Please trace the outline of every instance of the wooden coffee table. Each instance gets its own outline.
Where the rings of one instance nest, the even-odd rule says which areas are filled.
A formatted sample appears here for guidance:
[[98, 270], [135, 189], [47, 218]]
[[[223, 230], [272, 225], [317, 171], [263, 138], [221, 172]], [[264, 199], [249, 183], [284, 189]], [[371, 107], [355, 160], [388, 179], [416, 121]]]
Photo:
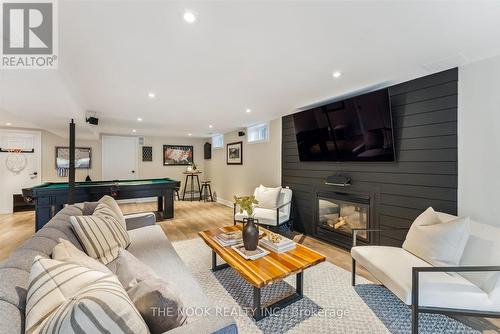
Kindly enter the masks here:
[[[303, 270], [326, 260], [325, 256], [297, 243], [296, 249], [283, 253], [277, 253], [270, 251], [270, 254], [256, 260], [246, 260], [230, 247], [222, 247], [213, 237], [222, 233], [241, 230], [241, 226], [230, 226], [226, 227], [199, 232], [199, 235], [212, 250], [212, 270], [215, 271], [226, 268], [229, 266], [235, 270], [249, 283], [253, 286], [253, 316], [255, 320], [259, 320], [281, 309], [302, 298], [303, 294]], [[261, 302], [261, 289], [266, 286], [272, 283], [283, 279], [291, 274], [296, 274], [296, 291], [291, 295], [273, 304], [266, 307], [262, 307]], [[226, 263], [217, 266], [217, 255], [219, 255]]]

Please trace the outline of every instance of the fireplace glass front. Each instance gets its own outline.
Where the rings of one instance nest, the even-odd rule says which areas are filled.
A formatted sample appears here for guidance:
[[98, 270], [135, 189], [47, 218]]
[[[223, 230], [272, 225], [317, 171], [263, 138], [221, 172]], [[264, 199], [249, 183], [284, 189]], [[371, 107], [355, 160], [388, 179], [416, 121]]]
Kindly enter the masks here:
[[[369, 204], [348, 201], [335, 198], [318, 197], [318, 226], [331, 231], [347, 235], [352, 236], [352, 229], [357, 228], [369, 228]], [[358, 239], [368, 241], [367, 232], [361, 231], [357, 233]]]

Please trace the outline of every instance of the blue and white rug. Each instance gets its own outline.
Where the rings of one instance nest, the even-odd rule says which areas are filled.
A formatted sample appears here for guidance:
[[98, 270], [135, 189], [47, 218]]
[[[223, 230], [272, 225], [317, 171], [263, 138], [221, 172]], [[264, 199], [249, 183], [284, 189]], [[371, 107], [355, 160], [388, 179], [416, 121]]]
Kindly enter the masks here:
[[[361, 277], [357, 277], [358, 286], [354, 287], [350, 285], [351, 273], [328, 262], [322, 263], [304, 271], [304, 298], [290, 305], [269, 317], [256, 322], [245, 311], [253, 305], [253, 288], [230, 267], [214, 273], [210, 270], [211, 264], [211, 251], [200, 238], [173, 243], [175, 249], [194, 275], [212, 303], [216, 306], [222, 306], [233, 309], [240, 333], [263, 333], [268, 334], [291, 333], [384, 333], [403, 334], [410, 333], [411, 310], [385, 287], [373, 284]], [[439, 334], [463, 333], [468, 334], [480, 334], [480, 332], [444, 315], [420, 314], [420, 333]], [[291, 276], [262, 290], [262, 300], [264, 304], [270, 304], [292, 293], [295, 286], [295, 277]]]

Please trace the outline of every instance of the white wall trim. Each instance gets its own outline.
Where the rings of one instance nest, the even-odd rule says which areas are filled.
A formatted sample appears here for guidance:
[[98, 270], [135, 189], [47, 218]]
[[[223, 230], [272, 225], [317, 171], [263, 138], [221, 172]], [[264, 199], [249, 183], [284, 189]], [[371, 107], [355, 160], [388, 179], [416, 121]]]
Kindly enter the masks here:
[[217, 203], [233, 208], [233, 202], [231, 201], [229, 201], [225, 199], [218, 197], [217, 199]]

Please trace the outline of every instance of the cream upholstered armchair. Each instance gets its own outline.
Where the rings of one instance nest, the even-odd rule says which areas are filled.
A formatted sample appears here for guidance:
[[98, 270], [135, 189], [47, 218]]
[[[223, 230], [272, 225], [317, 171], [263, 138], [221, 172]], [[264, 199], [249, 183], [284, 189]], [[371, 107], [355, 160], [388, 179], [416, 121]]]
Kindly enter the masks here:
[[[275, 206], [271, 207], [268, 206], [262, 207], [257, 204], [254, 209], [254, 218], [258, 220], [258, 225], [266, 225], [266, 227], [275, 230], [288, 230], [292, 228], [293, 219], [292, 216], [292, 190], [287, 187], [280, 189]], [[235, 203], [233, 212], [234, 216], [234, 225], [238, 222], [243, 223], [244, 218], [248, 218], [248, 215], [246, 211], [241, 212]], [[262, 186], [257, 187], [255, 193], [257, 200], [259, 200], [258, 195], [258, 189], [266, 188]], [[267, 189], [273, 189], [272, 187]]]
[[[500, 318], [500, 228], [473, 221], [466, 217], [457, 217], [439, 212], [435, 212], [430, 208], [421, 215], [413, 223], [402, 247], [376, 246], [356, 246], [356, 235], [358, 231], [375, 232], [379, 233], [395, 229], [353, 229], [352, 266], [352, 285], [355, 285], [356, 271], [356, 263], [360, 264], [402, 301], [412, 308], [412, 334], [418, 333], [418, 323], [419, 313], [437, 313]], [[435, 220], [429, 222], [428, 216]], [[427, 219], [422, 223], [422, 217]]]

